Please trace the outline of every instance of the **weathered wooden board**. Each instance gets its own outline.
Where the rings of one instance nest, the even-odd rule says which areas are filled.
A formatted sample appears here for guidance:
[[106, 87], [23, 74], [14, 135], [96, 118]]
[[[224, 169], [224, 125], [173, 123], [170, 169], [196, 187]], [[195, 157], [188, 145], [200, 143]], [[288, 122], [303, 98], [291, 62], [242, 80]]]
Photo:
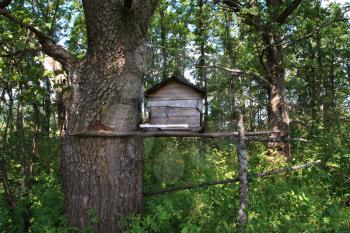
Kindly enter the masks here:
[[178, 93], [170, 95], [158, 95], [153, 97], [147, 98], [150, 100], [171, 100], [176, 99], [180, 100], [185, 99], [201, 99], [194, 96], [189, 96], [184, 94]]
[[151, 113], [151, 115], [156, 117], [159, 116], [170, 116], [168, 117], [177, 116], [187, 116], [200, 117], [200, 111], [196, 108], [183, 108], [165, 107], [153, 107], [149, 108], [149, 110]]
[[180, 129], [184, 128], [188, 128], [188, 124], [140, 124], [139, 127], [142, 128], [180, 128]]
[[199, 127], [200, 125], [200, 118], [196, 116], [174, 116], [170, 117], [164, 116], [155, 116], [151, 115], [150, 119], [150, 123], [153, 124], [188, 124], [189, 128], [194, 127]]
[[194, 100], [190, 99], [186, 100], [182, 100], [175, 99], [171, 100], [149, 100], [148, 99], [146, 108], [155, 107], [169, 107], [188, 108], [198, 108], [200, 111], [203, 107], [203, 101], [202, 99]]
[[161, 99], [165, 100], [178, 99], [201, 99], [203, 98], [202, 94], [190, 87], [181, 83], [175, 81], [171, 81], [168, 83], [160, 89], [156, 91], [153, 93], [149, 94], [148, 98], [151, 100], [152, 99]]

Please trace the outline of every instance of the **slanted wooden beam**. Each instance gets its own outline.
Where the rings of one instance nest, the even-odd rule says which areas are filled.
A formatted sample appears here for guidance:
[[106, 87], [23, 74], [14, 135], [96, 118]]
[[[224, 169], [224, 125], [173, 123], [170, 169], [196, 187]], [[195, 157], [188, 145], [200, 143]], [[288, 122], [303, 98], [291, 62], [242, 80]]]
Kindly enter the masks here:
[[[70, 134], [70, 136], [91, 137], [128, 137], [133, 136], [146, 137], [144, 138], [151, 137], [197, 137], [220, 138], [225, 138], [238, 137], [238, 132], [234, 131], [235, 132], [223, 132], [205, 133], [186, 131], [178, 131], [174, 130], [164, 131], [149, 131], [145, 132], [141, 131], [125, 132], [114, 131], [102, 130], [86, 130]], [[250, 136], [269, 135], [278, 131], [257, 131], [255, 132], [246, 132], [245, 135]]]
[[[70, 134], [70, 136], [81, 137], [134, 137], [132, 136], [139, 137], [147, 138], [158, 137], [187, 137], [210, 138], [238, 138], [238, 132], [222, 132], [204, 133], [188, 131], [178, 130], [179, 131], [174, 130], [164, 131], [149, 131], [145, 132], [141, 131], [125, 132], [116, 131], [100, 130], [86, 130]], [[266, 142], [292, 142], [297, 141], [301, 142], [305, 142], [308, 140], [301, 138], [294, 138], [264, 137], [262, 138], [257, 136], [264, 136], [272, 134], [278, 131], [257, 131], [255, 132], [244, 132], [245, 140], [249, 141]]]
[[[157, 191], [146, 192], [145, 191], [144, 196], [153, 196], [184, 190], [195, 189], [207, 187], [217, 185], [229, 184], [239, 182], [239, 177], [234, 177], [236, 178], [220, 180], [206, 182], [195, 184], [184, 184], [159, 190]], [[290, 167], [285, 167], [264, 172], [256, 174], [249, 174], [248, 176], [249, 180], [254, 179], [261, 177], [261, 178], [277, 174], [285, 173], [289, 172], [293, 172], [301, 169], [310, 167], [321, 163], [321, 160], [317, 160], [311, 162], [300, 165], [298, 165]]]

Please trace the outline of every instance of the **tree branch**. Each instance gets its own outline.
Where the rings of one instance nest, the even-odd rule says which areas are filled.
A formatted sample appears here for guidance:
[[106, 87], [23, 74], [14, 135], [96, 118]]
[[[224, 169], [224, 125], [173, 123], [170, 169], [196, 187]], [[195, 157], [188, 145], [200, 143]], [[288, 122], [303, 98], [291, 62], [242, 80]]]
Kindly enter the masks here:
[[302, 0], [294, 0], [282, 13], [278, 16], [277, 17], [275, 20], [277, 23], [282, 24], [287, 20], [287, 19], [300, 4], [301, 4]]
[[[239, 177], [234, 177], [236, 178], [221, 180], [205, 182], [197, 184], [185, 184], [177, 186], [171, 187], [156, 191], [146, 192], [145, 191], [144, 196], [154, 196], [177, 191], [193, 189], [201, 188], [211, 186], [223, 184], [228, 184], [232, 183], [239, 182]], [[318, 160], [300, 165], [275, 169], [269, 171], [256, 174], [250, 174], [249, 180], [254, 179], [261, 177], [264, 177], [272, 175], [295, 171], [301, 169], [310, 167], [317, 164], [321, 163], [321, 160]]]
[[300, 37], [293, 40], [282, 41], [277, 45], [285, 45], [284, 48], [286, 48], [296, 43], [301, 40], [308, 38], [309, 38], [315, 34], [322, 31], [323, 30], [328, 27], [332, 25], [333, 23], [346, 21], [349, 19], [343, 18], [339, 19], [332, 20], [331, 22], [326, 22], [321, 25], [318, 27], [317, 27], [312, 31], [308, 33], [303, 36]]
[[233, 69], [225, 67], [217, 66], [195, 66], [198, 68], [203, 68], [220, 69], [226, 71], [232, 74], [233, 75], [237, 76], [241, 75], [246, 77], [251, 78], [255, 80], [264, 85], [264, 86], [269, 85], [269, 82], [264, 78], [258, 74], [250, 72], [248, 72], [238, 69]]
[[[264, 46], [261, 50], [261, 55], [267, 49], [272, 46], [284, 46], [284, 48], [286, 48], [296, 43], [301, 40], [308, 38], [334, 24], [334, 23], [341, 22], [345, 22], [349, 20], [350, 19], [344, 18], [336, 18], [330, 21], [327, 21], [323, 23], [312, 31], [298, 38], [290, 40], [285, 40], [285, 39], [277, 41], [271, 44]], [[346, 11], [341, 14], [343, 15], [349, 11]]]
[[78, 61], [76, 57], [69, 53], [66, 49], [61, 46], [56, 44], [53, 40], [44, 33], [39, 30], [33, 26], [29, 24], [24, 23], [22, 20], [12, 15], [7, 11], [3, 9], [0, 9], [0, 14], [15, 23], [19, 25], [20, 27], [25, 28], [29, 30], [34, 33], [42, 47], [42, 51], [49, 56], [53, 57], [53, 58], [62, 63], [63, 66], [67, 68], [71, 66], [77, 62]]

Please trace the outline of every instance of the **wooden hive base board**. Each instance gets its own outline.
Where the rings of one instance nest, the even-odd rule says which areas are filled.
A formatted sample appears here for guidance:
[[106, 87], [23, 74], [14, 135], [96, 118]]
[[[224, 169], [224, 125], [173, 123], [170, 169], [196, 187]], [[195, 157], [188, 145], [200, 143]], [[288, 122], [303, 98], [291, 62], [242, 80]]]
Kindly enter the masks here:
[[199, 127], [189, 127], [188, 124], [140, 124], [140, 129], [141, 127], [142, 131], [194, 131], [196, 132], [201, 130], [203, 128]]

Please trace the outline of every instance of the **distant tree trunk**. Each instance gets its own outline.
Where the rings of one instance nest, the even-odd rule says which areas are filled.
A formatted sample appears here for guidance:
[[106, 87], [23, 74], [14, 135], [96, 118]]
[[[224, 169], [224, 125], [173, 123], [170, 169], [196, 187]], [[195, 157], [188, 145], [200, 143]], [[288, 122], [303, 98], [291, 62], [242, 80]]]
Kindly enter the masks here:
[[[319, 107], [318, 111], [317, 124], [322, 124], [324, 123], [325, 99], [325, 89], [324, 76], [323, 72], [324, 72], [323, 62], [322, 51], [321, 38], [320, 31], [317, 31], [316, 38], [316, 48], [318, 69], [316, 73], [318, 81], [319, 86], [318, 84], [319, 93], [318, 97]], [[322, 2], [318, 1], [317, 6], [317, 15], [318, 13], [317, 27], [321, 26], [320, 25], [320, 19], [321, 15], [320, 13], [321, 3]]]
[[26, 191], [27, 174], [26, 173], [26, 155], [25, 146], [24, 125], [23, 104], [23, 97], [22, 95], [23, 85], [21, 82], [19, 85], [19, 93], [17, 109], [17, 123], [16, 128], [19, 141], [19, 154], [21, 167], [20, 172], [21, 179], [20, 180], [21, 194], [24, 194]]
[[[11, 129], [11, 125], [13, 120], [13, 109], [12, 111], [13, 105], [12, 90], [8, 89], [10, 90], [7, 90], [9, 96], [8, 111], [5, 124], [4, 130], [2, 134], [2, 139], [0, 151], [0, 157], [1, 179], [2, 177], [1, 182], [3, 186], [4, 193], [5, 199], [7, 203], [11, 210], [15, 209], [17, 205], [17, 202], [12, 192], [11, 193], [8, 177], [5, 154], [7, 154], [6, 151], [8, 147], [8, 133]], [[3, 97], [3, 101], [7, 101], [5, 99], [5, 92], [4, 90], [2, 97]]]
[[28, 161], [26, 153], [25, 136], [24, 128], [23, 97], [23, 93], [24, 85], [21, 81], [19, 84], [19, 93], [17, 111], [17, 127], [16, 127], [19, 140], [19, 152], [21, 168], [20, 171], [20, 195], [23, 199], [24, 203], [24, 207], [25, 209], [21, 211], [22, 213], [22, 232], [29, 232], [30, 222], [30, 212], [28, 203], [29, 199], [28, 200], [29, 195], [28, 180], [29, 180], [27, 163]]
[[[312, 119], [312, 128], [311, 132], [314, 132], [317, 127], [317, 124], [316, 119], [318, 118], [317, 109], [317, 92], [316, 75], [316, 71], [315, 66], [311, 64], [312, 65], [306, 65], [306, 66], [310, 71], [306, 76], [306, 78], [308, 86], [308, 106], [311, 112]], [[310, 40], [307, 44], [309, 48], [310, 52], [310, 57], [308, 57], [312, 60], [316, 60], [316, 55], [314, 47], [313, 48], [312, 44]], [[306, 61], [306, 59], [307, 55], [305, 53], [304, 57], [305, 57], [304, 61]]]
[[44, 127], [46, 136], [49, 136], [50, 134], [50, 127], [51, 109], [51, 94], [52, 90], [51, 89], [51, 85], [50, 81], [48, 77], [45, 77], [45, 82], [46, 92], [44, 100], [44, 104], [45, 120]]
[[[224, 12], [224, 29], [223, 38], [222, 38], [225, 50], [229, 59], [229, 63], [232, 68], [236, 67], [236, 59], [235, 52], [233, 48], [233, 42], [234, 38], [231, 36], [232, 26], [231, 28], [232, 20], [232, 14], [229, 12]], [[229, 80], [229, 88], [230, 108], [230, 114], [233, 122], [235, 122], [240, 119], [237, 116], [237, 103], [240, 102], [236, 100], [236, 96], [238, 87], [237, 82], [237, 78], [233, 78]], [[235, 124], [233, 129], [237, 131], [237, 125]]]
[[[330, 69], [329, 74], [329, 80], [331, 92], [331, 97], [330, 106], [334, 106], [336, 105], [335, 90], [335, 74], [334, 70], [335, 62], [335, 56], [334, 52], [331, 55]], [[334, 43], [333, 50], [333, 51], [336, 51], [336, 43]], [[350, 70], [347, 71], [349, 77], [350, 79]]]
[[[207, 92], [204, 98], [204, 110], [203, 121], [202, 128], [203, 126], [203, 131], [207, 131], [208, 127], [209, 110], [208, 95], [208, 80], [205, 68], [201, 68], [200, 71], [200, 79], [202, 84], [201, 85]], [[204, 41], [203, 41], [200, 48], [201, 53], [200, 58], [200, 63], [199, 61], [200, 66], [205, 66], [205, 45]]]
[[143, 86], [145, 40], [148, 25], [157, 1], [152, 0], [142, 1], [111, 1], [83, 0], [88, 37], [88, 53], [86, 59], [74, 65], [69, 68], [69, 87], [65, 95], [70, 95], [66, 102], [67, 120], [61, 150], [60, 169], [63, 183], [65, 202], [65, 211], [70, 221], [70, 225], [78, 227], [79, 231], [92, 224], [88, 212], [94, 212], [99, 220], [98, 224], [93, 225], [93, 230], [102, 233], [123, 232], [120, 228], [120, 221], [125, 221], [130, 215], [139, 213], [142, 205], [143, 155], [143, 140], [137, 137], [117, 138], [82, 138], [69, 136], [73, 132], [90, 128], [120, 131], [132, 131], [137, 130], [140, 119], [139, 105], [141, 101], [141, 90]]
[[160, 32], [161, 44], [162, 62], [162, 78], [165, 79], [168, 77], [168, 61], [167, 42], [167, 33], [166, 26], [165, 17], [167, 6], [167, 4], [163, 4], [160, 8]]
[[[207, 33], [205, 29], [204, 20], [205, 15], [204, 12], [204, 0], [197, 0], [197, 8], [198, 6], [196, 17], [196, 25], [197, 29], [196, 38], [197, 45], [199, 48], [199, 52], [200, 52], [198, 60], [198, 79], [200, 86], [204, 88], [207, 92], [208, 83], [206, 69], [205, 67], [206, 63], [206, 56], [205, 54]], [[206, 94], [204, 98], [204, 113], [201, 117], [202, 125], [202, 131], [205, 132], [208, 130], [208, 99]], [[206, 154], [206, 146], [207, 140], [203, 138], [199, 142], [199, 152], [202, 157]]]
[[[207, 90], [207, 79], [206, 68], [204, 67], [206, 63], [206, 57], [205, 53], [206, 45], [206, 39], [207, 37], [205, 29], [204, 20], [205, 15], [204, 14], [204, 1], [202, 0], [197, 0], [198, 11], [197, 16], [197, 30], [198, 28], [197, 37], [197, 43], [199, 47], [200, 55], [199, 53], [198, 66], [199, 66], [198, 71], [198, 75], [200, 86]], [[208, 117], [208, 105], [207, 96], [205, 96], [204, 107], [205, 107], [204, 111], [203, 126], [204, 131], [207, 128], [206, 121]]]
[[230, 60], [229, 62], [233, 68], [234, 66], [235, 68], [236, 60], [235, 51], [234, 51], [232, 42], [234, 39], [231, 35], [231, 30], [232, 30], [231, 26], [232, 22], [232, 16], [231, 12], [224, 12], [224, 20], [225, 26], [224, 24], [225, 32], [223, 36], [223, 41], [225, 49]]
[[33, 111], [34, 120], [32, 130], [32, 136], [31, 155], [28, 167], [28, 189], [31, 190], [34, 183], [34, 166], [37, 160], [38, 154], [38, 140], [40, 125], [40, 114], [39, 103], [32, 103]]

